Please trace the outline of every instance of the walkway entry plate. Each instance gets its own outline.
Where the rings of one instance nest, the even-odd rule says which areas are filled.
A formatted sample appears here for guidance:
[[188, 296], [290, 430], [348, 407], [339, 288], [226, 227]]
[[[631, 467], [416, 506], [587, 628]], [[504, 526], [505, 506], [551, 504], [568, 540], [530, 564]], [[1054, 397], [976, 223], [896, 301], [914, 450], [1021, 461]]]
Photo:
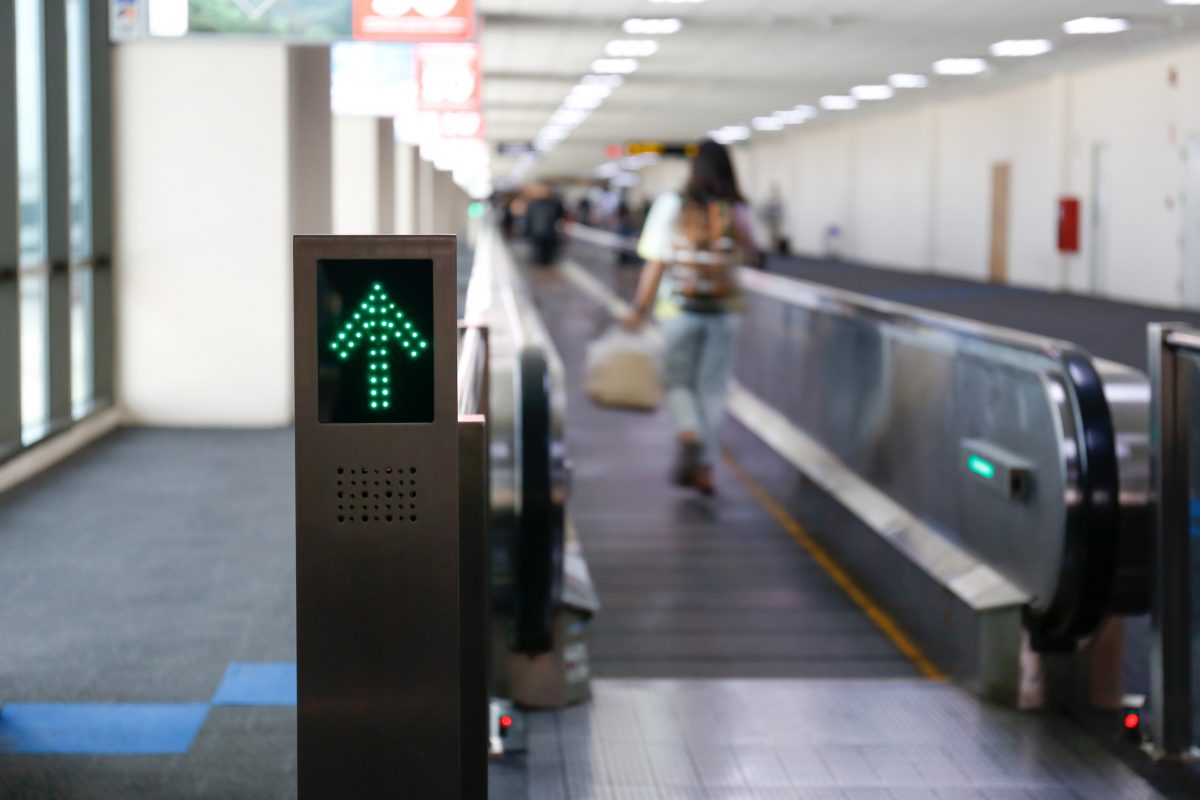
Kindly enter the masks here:
[[460, 634], [458, 440], [456, 401], [456, 239], [452, 236], [299, 236], [294, 239], [299, 795], [302, 800], [392, 797], [458, 798], [460, 794]]

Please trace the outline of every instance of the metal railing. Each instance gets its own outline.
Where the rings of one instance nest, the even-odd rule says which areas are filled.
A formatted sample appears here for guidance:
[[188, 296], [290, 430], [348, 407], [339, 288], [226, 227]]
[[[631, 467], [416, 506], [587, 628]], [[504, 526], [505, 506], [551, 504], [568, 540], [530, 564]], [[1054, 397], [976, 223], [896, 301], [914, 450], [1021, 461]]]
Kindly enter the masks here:
[[[1066, 652], [1095, 630], [1105, 615], [1139, 613], [1147, 606], [1148, 497], [1145, 429], [1149, 394], [1144, 375], [1130, 368], [1093, 358], [1076, 345], [750, 269], [740, 270], [745, 306], [730, 412], [877, 535], [873, 538], [837, 537], [827, 545], [876, 589], [883, 602], [912, 613], [903, 620], [933, 656], [949, 660], [968, 656], [951, 649], [949, 632], [914, 602], [930, 580], [976, 612], [994, 615], [986, 630], [1003, 630], [1004, 661], [1015, 665], [1015, 620], [1021, 620], [1037, 650]], [[564, 231], [592, 253], [633, 248], [633, 240], [571, 224]], [[883, 568], [883, 553], [899, 551], [917, 572]], [[998, 659], [981, 647], [975, 669]], [[996, 679], [1012, 690], [1015, 672]], [[604, 284], [601, 264], [591, 283]], [[621, 268], [613, 266], [608, 276], [618, 280]]]
[[1160, 755], [1175, 758], [1194, 755], [1200, 712], [1195, 691], [1200, 684], [1197, 631], [1197, 571], [1200, 567], [1199, 529], [1200, 505], [1200, 332], [1182, 324], [1165, 323], [1149, 325], [1148, 340], [1152, 395], [1150, 435], [1152, 458], [1152, 483], [1156, 509], [1154, 575], [1151, 616], [1152, 631], [1150, 717], [1152, 744]]
[[498, 611], [509, 618], [508, 643], [510, 651], [532, 655], [553, 650], [555, 616], [561, 600], [565, 521], [566, 467], [564, 438], [565, 384], [562, 364], [496, 230], [489, 227], [481, 234], [466, 298], [458, 367], [459, 414], [486, 414], [488, 422], [493, 591]]

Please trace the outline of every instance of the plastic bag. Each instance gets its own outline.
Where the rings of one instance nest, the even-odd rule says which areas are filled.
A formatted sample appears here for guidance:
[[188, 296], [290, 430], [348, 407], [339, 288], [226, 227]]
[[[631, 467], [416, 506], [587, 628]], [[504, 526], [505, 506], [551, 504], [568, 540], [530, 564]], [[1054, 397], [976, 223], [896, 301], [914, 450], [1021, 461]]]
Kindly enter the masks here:
[[655, 331], [645, 328], [635, 333], [615, 325], [588, 346], [585, 363], [585, 393], [598, 405], [651, 412], [658, 408], [663, 395], [662, 376], [663, 344]]

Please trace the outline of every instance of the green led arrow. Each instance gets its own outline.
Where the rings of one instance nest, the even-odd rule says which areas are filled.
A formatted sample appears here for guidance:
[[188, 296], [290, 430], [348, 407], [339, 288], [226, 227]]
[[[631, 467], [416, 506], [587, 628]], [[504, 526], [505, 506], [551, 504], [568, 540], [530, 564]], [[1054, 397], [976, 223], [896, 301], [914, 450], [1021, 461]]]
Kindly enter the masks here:
[[367, 353], [367, 382], [364, 388], [368, 393], [369, 407], [377, 412], [389, 409], [391, 404], [391, 353], [407, 353], [409, 359], [417, 359], [428, 347], [428, 342], [423, 339], [413, 324], [388, 296], [380, 283], [374, 283], [370, 291], [329, 342], [329, 348], [343, 361], [348, 360], [355, 349], [360, 348]]

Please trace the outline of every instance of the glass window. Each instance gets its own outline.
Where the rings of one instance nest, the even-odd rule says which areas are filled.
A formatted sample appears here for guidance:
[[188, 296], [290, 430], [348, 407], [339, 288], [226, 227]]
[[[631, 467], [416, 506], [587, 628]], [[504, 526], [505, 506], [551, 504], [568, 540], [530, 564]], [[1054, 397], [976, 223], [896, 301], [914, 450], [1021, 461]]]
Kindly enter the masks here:
[[20, 325], [22, 440], [27, 444], [43, 437], [49, 428], [48, 293], [46, 217], [46, 181], [43, 51], [42, 0], [16, 0], [16, 39], [19, 200], [20, 208]]
[[42, 0], [16, 0], [17, 102], [21, 264], [40, 264], [46, 260], [46, 209], [45, 198], [46, 174], [42, 52], [43, 36]]
[[92, 317], [93, 309], [92, 268], [90, 263], [76, 263], [71, 270], [71, 358], [72, 362], [71, 379], [73, 417], [78, 420], [91, 412], [94, 400], [92, 331], [93, 327]]
[[85, 0], [66, 0], [67, 71], [68, 87], [68, 131], [69, 139], [71, 260], [76, 261], [90, 259], [92, 255], [91, 214], [91, 165], [90, 150], [91, 132], [88, 4]]
[[91, 412], [94, 399], [92, 329], [93, 300], [91, 259], [93, 255], [91, 193], [91, 121], [88, 7], [88, 0], [66, 0], [66, 19], [70, 201], [70, 256], [72, 263], [70, 288], [71, 372], [72, 410], [77, 420]]

